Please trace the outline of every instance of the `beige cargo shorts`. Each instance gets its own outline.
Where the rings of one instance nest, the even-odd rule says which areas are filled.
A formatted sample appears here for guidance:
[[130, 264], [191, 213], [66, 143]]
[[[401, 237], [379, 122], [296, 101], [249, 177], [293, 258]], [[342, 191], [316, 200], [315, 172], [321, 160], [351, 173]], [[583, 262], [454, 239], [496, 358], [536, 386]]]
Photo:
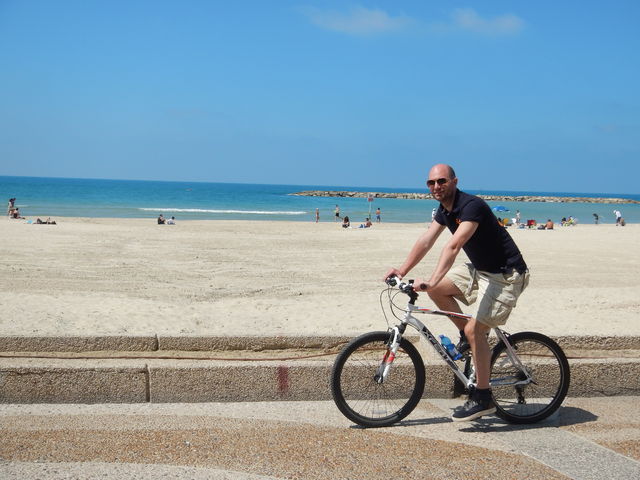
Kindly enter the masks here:
[[516, 270], [506, 273], [492, 273], [476, 270], [470, 262], [452, 268], [446, 275], [463, 294], [454, 296], [468, 307], [479, 299], [473, 317], [489, 327], [496, 327], [505, 324], [512, 310], [516, 305], [518, 298], [529, 282], [529, 271], [519, 274]]

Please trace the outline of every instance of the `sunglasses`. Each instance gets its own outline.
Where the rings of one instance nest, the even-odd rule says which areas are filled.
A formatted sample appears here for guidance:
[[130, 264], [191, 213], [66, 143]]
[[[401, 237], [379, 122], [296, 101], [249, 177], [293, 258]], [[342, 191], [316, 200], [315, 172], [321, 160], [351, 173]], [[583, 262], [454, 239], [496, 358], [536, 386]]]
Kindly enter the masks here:
[[426, 184], [427, 184], [428, 187], [434, 187], [436, 183], [439, 185], [443, 185], [445, 184], [450, 180], [446, 178], [440, 178], [436, 180], [427, 180]]

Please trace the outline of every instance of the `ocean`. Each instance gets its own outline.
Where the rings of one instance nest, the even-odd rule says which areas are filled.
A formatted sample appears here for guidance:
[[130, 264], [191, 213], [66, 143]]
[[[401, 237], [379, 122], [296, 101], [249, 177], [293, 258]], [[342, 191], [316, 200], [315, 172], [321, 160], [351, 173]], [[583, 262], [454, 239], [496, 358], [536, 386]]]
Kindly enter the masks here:
[[[381, 209], [383, 222], [417, 223], [430, 221], [432, 209], [438, 205], [434, 200], [378, 199], [370, 202], [365, 198], [302, 197], [290, 195], [296, 192], [311, 190], [325, 190], [375, 192], [413, 192], [426, 193], [428, 189], [408, 189], [368, 187], [301, 185], [274, 185], [122, 180], [16, 177], [0, 176], [0, 194], [5, 200], [14, 197], [22, 215], [34, 220], [38, 217], [100, 217], [154, 219], [161, 213], [168, 218], [175, 215], [177, 221], [210, 219], [215, 220], [240, 220], [315, 221], [315, 208], [320, 210], [320, 221], [333, 222], [333, 212], [336, 204], [340, 205], [341, 215], [348, 215], [353, 222], [361, 222], [377, 208]], [[492, 207], [503, 205], [509, 212], [498, 212], [499, 216], [514, 217], [516, 210], [520, 210], [522, 220], [534, 219], [541, 223], [549, 218], [557, 222], [563, 217], [573, 216], [581, 223], [594, 223], [593, 213], [599, 214], [601, 223], [615, 223], [613, 209], [618, 208], [628, 223], [640, 223], [640, 204], [560, 203], [536, 202], [488, 202]], [[485, 191], [468, 190], [469, 193], [491, 195], [531, 196], [535, 195], [580, 197], [626, 198], [640, 201], [640, 195], [634, 194], [543, 192]]]

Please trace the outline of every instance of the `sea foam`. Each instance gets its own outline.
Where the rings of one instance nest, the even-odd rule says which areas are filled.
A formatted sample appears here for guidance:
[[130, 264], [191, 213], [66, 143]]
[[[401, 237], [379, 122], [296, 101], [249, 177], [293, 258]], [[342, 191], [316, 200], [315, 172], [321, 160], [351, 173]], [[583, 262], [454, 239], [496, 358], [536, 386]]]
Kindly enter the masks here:
[[246, 214], [269, 215], [303, 215], [309, 213], [304, 211], [272, 211], [250, 210], [239, 210], [205, 209], [191, 209], [169, 208], [139, 208], [139, 210], [146, 211], [168, 212], [191, 213], [207, 213], [230, 214]]

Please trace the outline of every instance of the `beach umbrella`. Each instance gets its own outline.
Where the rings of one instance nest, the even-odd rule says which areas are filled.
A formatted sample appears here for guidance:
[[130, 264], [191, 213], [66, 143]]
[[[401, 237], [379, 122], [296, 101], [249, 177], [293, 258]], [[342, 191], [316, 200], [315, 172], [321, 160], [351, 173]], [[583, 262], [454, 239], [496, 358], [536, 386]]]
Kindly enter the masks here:
[[497, 212], [508, 212], [509, 210], [509, 209], [501, 205], [500, 205], [493, 207], [493, 210]]

